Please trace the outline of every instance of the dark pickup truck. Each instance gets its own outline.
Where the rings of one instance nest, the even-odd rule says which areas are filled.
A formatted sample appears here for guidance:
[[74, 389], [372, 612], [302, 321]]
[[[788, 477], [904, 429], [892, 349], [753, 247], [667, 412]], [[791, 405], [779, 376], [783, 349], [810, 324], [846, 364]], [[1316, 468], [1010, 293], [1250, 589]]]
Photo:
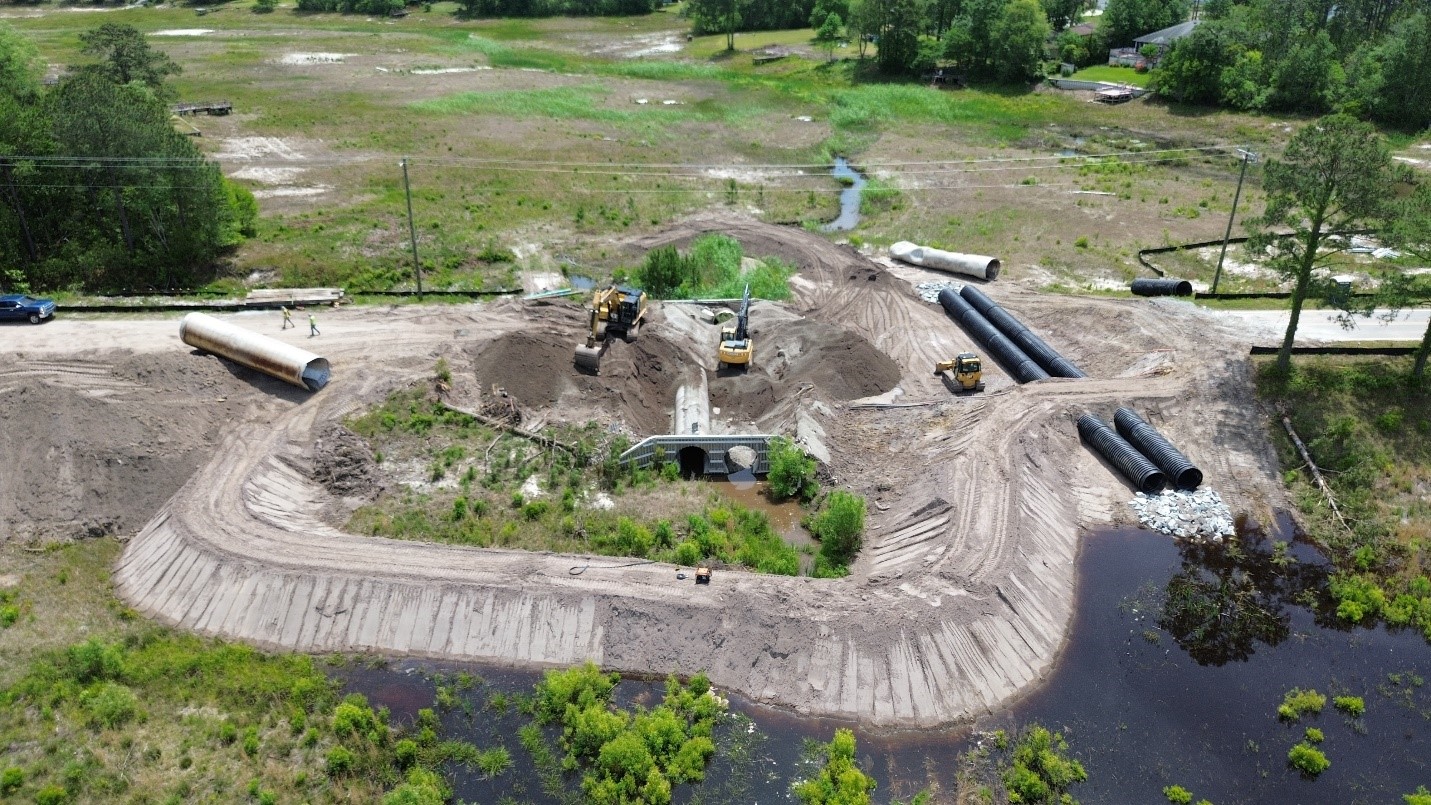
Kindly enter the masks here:
[[22, 321], [27, 320], [33, 324], [38, 324], [54, 316], [55, 310], [55, 303], [48, 299], [40, 299], [21, 294], [0, 295], [0, 321]]

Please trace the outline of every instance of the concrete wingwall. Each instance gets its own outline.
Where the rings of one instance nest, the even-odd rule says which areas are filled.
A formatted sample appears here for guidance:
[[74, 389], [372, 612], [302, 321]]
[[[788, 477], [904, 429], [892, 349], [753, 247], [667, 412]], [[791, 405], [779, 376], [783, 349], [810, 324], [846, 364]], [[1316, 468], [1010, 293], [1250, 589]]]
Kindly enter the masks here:
[[[818, 580], [722, 571], [709, 587], [677, 582], [669, 564], [613, 568], [630, 560], [470, 548], [354, 536], [325, 524], [316, 515], [331, 498], [308, 477], [303, 445], [311, 444], [315, 411], [331, 387], [274, 426], [246, 426], [232, 433], [202, 468], [127, 546], [113, 576], [118, 595], [149, 617], [200, 633], [247, 641], [267, 648], [313, 652], [364, 651], [542, 667], [592, 660], [614, 670], [688, 674], [705, 670], [718, 686], [807, 713], [856, 719], [874, 725], [913, 727], [952, 723], [992, 709], [1049, 670], [1071, 616], [1077, 535], [1065, 490], [1009, 448], [1010, 466], [946, 470], [948, 485], [986, 486], [974, 472], [1012, 472], [1014, 494], [976, 493], [939, 529], [944, 546], [906, 552], [877, 579]], [[1018, 523], [1019, 544], [980, 545], [978, 534], [999, 531], [1010, 521]], [[997, 578], [970, 583], [988, 562], [999, 561]], [[1059, 429], [1051, 410], [1038, 412], [1051, 433]], [[909, 524], [892, 521], [887, 534], [910, 533]]]

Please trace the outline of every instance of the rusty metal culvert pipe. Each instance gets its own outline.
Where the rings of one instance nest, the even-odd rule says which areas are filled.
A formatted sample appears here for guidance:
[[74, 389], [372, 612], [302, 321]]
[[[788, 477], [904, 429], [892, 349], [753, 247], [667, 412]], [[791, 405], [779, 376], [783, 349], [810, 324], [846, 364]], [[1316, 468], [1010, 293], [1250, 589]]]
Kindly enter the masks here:
[[1115, 426], [1119, 434], [1161, 469], [1177, 489], [1194, 490], [1203, 482], [1202, 472], [1183, 454], [1155, 429], [1130, 408], [1121, 406], [1115, 412]]
[[1187, 280], [1171, 278], [1141, 278], [1133, 281], [1130, 285], [1130, 289], [1133, 294], [1141, 296], [1189, 296], [1193, 294], [1192, 284]]
[[330, 381], [330, 368], [328, 360], [313, 353], [202, 313], [189, 313], [181, 320], [180, 337], [185, 344], [218, 355], [307, 390], [317, 392]]
[[1142, 454], [1126, 440], [1095, 415], [1086, 413], [1077, 418], [1077, 427], [1081, 438], [1100, 455], [1112, 464], [1140, 491], [1146, 494], [1157, 494], [1167, 486], [1167, 477]]
[[1001, 364], [1017, 382], [1022, 383], [1045, 379], [1050, 377], [1041, 367], [952, 289], [946, 288], [939, 293], [939, 302], [949, 316], [957, 322]]

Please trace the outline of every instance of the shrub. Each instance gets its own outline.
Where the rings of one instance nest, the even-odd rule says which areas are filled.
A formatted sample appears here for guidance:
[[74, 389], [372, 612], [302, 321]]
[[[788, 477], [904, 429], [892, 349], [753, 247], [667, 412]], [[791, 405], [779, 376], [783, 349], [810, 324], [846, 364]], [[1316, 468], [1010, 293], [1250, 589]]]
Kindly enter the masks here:
[[1313, 690], [1304, 691], [1299, 688], [1294, 688], [1285, 694], [1283, 703], [1279, 706], [1277, 712], [1280, 719], [1288, 721], [1296, 721], [1303, 715], [1309, 713], [1319, 713], [1325, 707], [1326, 697]]
[[1305, 731], [1305, 741], [1310, 744], [1318, 744], [1324, 741], [1324, 734], [1320, 729], [1313, 727], [1308, 727]]
[[0, 796], [6, 796], [18, 790], [24, 784], [24, 773], [22, 769], [17, 767], [7, 767], [0, 774]]
[[1334, 698], [1334, 707], [1338, 710], [1354, 718], [1361, 717], [1365, 711], [1365, 703], [1363, 698], [1358, 696], [1338, 696]]
[[596, 704], [605, 704], [620, 677], [616, 674], [603, 674], [595, 664], [589, 661], [582, 665], [564, 671], [548, 670], [537, 686], [536, 708], [539, 719], [545, 722], [560, 720], [565, 713], [568, 705], [575, 705], [579, 711]]
[[839, 490], [830, 494], [821, 512], [811, 520], [810, 529], [821, 542], [820, 555], [831, 567], [846, 567], [861, 547], [866, 505], [864, 499], [850, 492]]
[[788, 438], [776, 437], [770, 440], [768, 455], [770, 468], [767, 477], [768, 486], [771, 496], [776, 502], [794, 497], [808, 498], [815, 486], [816, 461], [810, 458]]
[[1024, 802], [1061, 801], [1062, 796], [1073, 784], [1087, 780], [1086, 769], [1077, 761], [1065, 756], [1069, 746], [1059, 733], [1051, 733], [1043, 726], [1033, 725], [1014, 748], [1012, 765], [1004, 772], [1002, 779], [1009, 793], [1011, 802]]
[[476, 764], [488, 779], [498, 776], [510, 768], [512, 762], [509, 751], [503, 746], [498, 746], [482, 751], [477, 755]]
[[441, 777], [429, 770], [419, 767], [409, 770], [406, 781], [382, 798], [382, 805], [443, 805], [447, 800], [449, 792]]
[[1087, 236], [1081, 236], [1075, 239], [1074, 245], [1076, 248], [1085, 249], [1089, 248], [1089, 242]]
[[1288, 759], [1290, 764], [1301, 771], [1305, 775], [1314, 777], [1329, 768], [1330, 762], [1321, 751], [1304, 742], [1295, 745], [1289, 750]]
[[82, 693], [80, 699], [81, 709], [86, 713], [88, 725], [97, 729], [116, 728], [134, 719], [138, 714], [138, 699], [128, 687], [112, 682], [105, 682]]
[[106, 644], [92, 637], [84, 643], [70, 647], [67, 651], [64, 663], [64, 671], [76, 681], [84, 685], [94, 681], [119, 679], [122, 675], [124, 654], [123, 650], [118, 644]]
[[333, 730], [339, 737], [348, 737], [354, 735], [366, 735], [376, 730], [376, 716], [361, 695], [355, 694], [348, 697], [335, 708], [333, 719]]
[[832, 741], [821, 749], [826, 761], [816, 777], [798, 783], [794, 788], [795, 796], [807, 805], [823, 805], [827, 803], [840, 803], [844, 805], [860, 805], [870, 802], [870, 793], [875, 789], [875, 779], [865, 774], [855, 763], [856, 741], [851, 729], [837, 729]]
[[42, 788], [36, 793], [35, 798], [36, 805], [64, 805], [70, 801], [70, 797], [66, 789], [59, 785], [55, 784], [51, 784]]
[[342, 746], [334, 746], [328, 752], [326, 758], [326, 771], [329, 777], [337, 777], [349, 773], [355, 765], [356, 757], [352, 751]]
[[1431, 805], [1431, 792], [1424, 786], [1418, 786], [1417, 791], [1412, 793], [1403, 795], [1403, 800], [1406, 805]]
[[1164, 788], [1163, 793], [1166, 799], [1171, 803], [1175, 803], [1175, 805], [1189, 805], [1192, 801], [1192, 793], [1186, 789], [1178, 785], [1173, 785]]
[[255, 757], [258, 753], [260, 745], [257, 728], [251, 727], [245, 730], [242, 749], [243, 753], [250, 757]]
[[20, 613], [19, 606], [12, 604], [8, 604], [0, 607], [0, 628], [7, 628], [11, 626], [18, 620]]
[[410, 739], [401, 739], [394, 746], [394, 752], [395, 760], [399, 768], [408, 768], [417, 760], [419, 751], [417, 743]]

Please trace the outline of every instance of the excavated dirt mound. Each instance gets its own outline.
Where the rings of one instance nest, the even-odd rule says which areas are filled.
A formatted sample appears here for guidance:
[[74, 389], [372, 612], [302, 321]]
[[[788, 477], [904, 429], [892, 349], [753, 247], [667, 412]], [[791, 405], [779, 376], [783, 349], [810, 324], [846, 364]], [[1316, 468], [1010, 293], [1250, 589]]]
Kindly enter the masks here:
[[861, 336], [843, 328], [813, 320], [777, 322], [765, 330], [766, 353], [765, 363], [770, 374], [785, 385], [777, 390], [780, 397], [797, 392], [803, 385], [813, 385], [823, 393], [841, 401], [880, 394], [893, 388], [900, 382], [901, 372], [897, 363]]
[[0, 371], [0, 430], [7, 434], [9, 446], [0, 455], [7, 469], [0, 472], [0, 539], [45, 540], [134, 533], [211, 455], [225, 424], [242, 420], [256, 394], [256, 388], [222, 365], [218, 359], [177, 350], [170, 355], [88, 354], [84, 360], [10, 360]]
[[679, 347], [650, 327], [645, 327], [634, 344], [613, 338], [602, 357], [600, 376], [583, 374], [574, 367], [573, 352], [580, 338], [572, 333], [516, 331], [479, 346], [470, 353], [474, 375], [481, 393], [487, 394], [493, 384], [504, 388], [525, 408], [557, 407], [562, 419], [583, 418], [623, 422], [643, 434], [667, 432], [676, 387], [680, 384], [687, 361]]

